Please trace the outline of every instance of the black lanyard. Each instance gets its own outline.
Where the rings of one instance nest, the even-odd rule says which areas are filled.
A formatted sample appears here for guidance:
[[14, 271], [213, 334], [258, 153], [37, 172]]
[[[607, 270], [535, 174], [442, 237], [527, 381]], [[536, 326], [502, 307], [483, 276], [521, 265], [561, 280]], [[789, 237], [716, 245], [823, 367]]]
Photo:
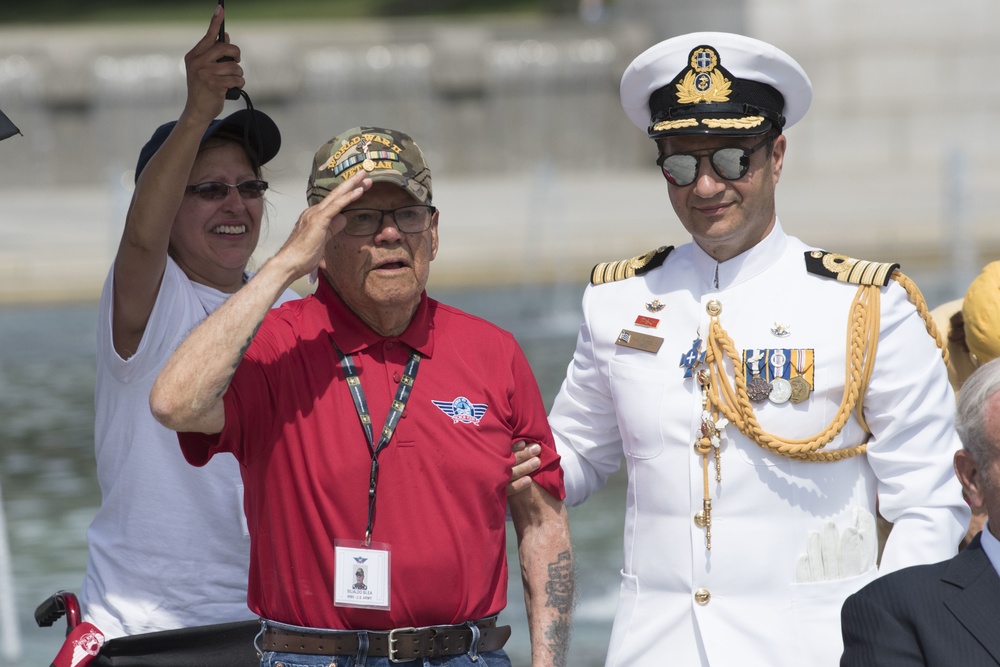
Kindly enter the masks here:
[[334, 342], [360, 421], [363, 427], [372, 459], [368, 496], [369, 500], [368, 519], [365, 536], [365, 546], [370, 545], [375, 515], [376, 491], [379, 465], [377, 456], [388, 445], [409, 398], [421, 358], [417, 351], [412, 352], [399, 384], [377, 444], [374, 442], [372, 423], [363, 389], [351, 356], [343, 354]]

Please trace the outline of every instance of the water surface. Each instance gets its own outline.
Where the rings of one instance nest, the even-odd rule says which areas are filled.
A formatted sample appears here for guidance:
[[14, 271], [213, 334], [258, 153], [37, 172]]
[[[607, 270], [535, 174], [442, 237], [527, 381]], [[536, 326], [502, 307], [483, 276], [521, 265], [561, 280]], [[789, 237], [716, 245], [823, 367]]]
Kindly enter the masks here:
[[[0, 308], [0, 490], [7, 522], [14, 575], [14, 597], [23, 656], [19, 665], [48, 665], [61, 645], [64, 626], [42, 629], [34, 627], [34, 606], [60, 588], [78, 592], [86, 563], [85, 531], [101, 500], [93, 460], [93, 392], [95, 356], [96, 304]], [[570, 662], [575, 667], [602, 666], [617, 594], [620, 568], [624, 481], [619, 474], [607, 488], [570, 513], [576, 554], [579, 597]], [[579, 299], [583, 287], [531, 287], [491, 290], [431, 292], [441, 300], [496, 322], [516, 334], [537, 376], [547, 406], [551, 404], [571, 357], [579, 318]], [[516, 665], [530, 665], [528, 638], [513, 536], [509, 530], [511, 577], [508, 608], [500, 621], [514, 625], [514, 634], [507, 647]]]

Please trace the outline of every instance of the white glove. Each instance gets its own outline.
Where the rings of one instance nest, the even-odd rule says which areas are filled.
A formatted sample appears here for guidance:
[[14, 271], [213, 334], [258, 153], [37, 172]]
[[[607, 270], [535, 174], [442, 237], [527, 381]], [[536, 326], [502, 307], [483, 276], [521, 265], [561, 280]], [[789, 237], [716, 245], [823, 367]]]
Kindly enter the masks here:
[[841, 540], [841, 578], [859, 575], [870, 569], [876, 563], [878, 537], [876, 519], [872, 514], [860, 507], [855, 507], [853, 511], [852, 524], [846, 528]]
[[861, 507], [855, 507], [852, 516], [852, 523], [841, 533], [833, 522], [828, 522], [823, 526], [822, 533], [812, 530], [808, 537], [806, 553], [800, 556], [796, 569], [797, 582], [813, 582], [839, 579], [859, 575], [871, 568], [875, 561], [877, 550], [877, 530], [874, 516]]

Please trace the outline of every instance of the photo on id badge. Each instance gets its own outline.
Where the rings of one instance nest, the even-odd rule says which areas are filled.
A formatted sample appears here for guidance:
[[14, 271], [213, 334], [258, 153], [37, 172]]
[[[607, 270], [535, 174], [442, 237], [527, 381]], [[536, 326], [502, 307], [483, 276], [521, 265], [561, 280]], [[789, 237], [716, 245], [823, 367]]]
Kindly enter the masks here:
[[370, 608], [388, 610], [390, 601], [389, 590], [389, 552], [388, 545], [374, 543], [366, 548], [363, 543], [338, 541], [336, 545], [335, 582], [334, 600], [336, 606]]

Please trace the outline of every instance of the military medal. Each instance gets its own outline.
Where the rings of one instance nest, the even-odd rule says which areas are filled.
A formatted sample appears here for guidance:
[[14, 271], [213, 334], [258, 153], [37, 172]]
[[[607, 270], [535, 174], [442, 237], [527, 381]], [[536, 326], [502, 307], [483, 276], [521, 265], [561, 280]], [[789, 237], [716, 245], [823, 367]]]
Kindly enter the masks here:
[[752, 353], [748, 349], [745, 353], [746, 364], [752, 375], [751, 379], [747, 381], [747, 393], [749, 398], [753, 401], [759, 403], [767, 399], [771, 391], [771, 383], [764, 378], [760, 376], [760, 370], [761, 362], [764, 358], [764, 350], [753, 350]]
[[768, 397], [773, 403], [780, 404], [788, 401], [791, 396], [791, 386], [788, 380], [785, 378], [788, 361], [788, 356], [783, 349], [773, 349], [770, 354], [769, 363], [772, 368], [772, 373], [771, 390]]
[[358, 147], [358, 152], [363, 155], [365, 159], [362, 164], [363, 169], [368, 172], [371, 172], [376, 166], [374, 161], [369, 154], [369, 148], [372, 142], [372, 139], [362, 139]]
[[756, 374], [747, 384], [747, 393], [749, 398], [753, 401], [757, 403], [763, 402], [769, 397], [771, 389], [771, 383]]
[[806, 361], [806, 350], [799, 349], [792, 352], [797, 375], [789, 381], [791, 391], [789, 400], [795, 404], [803, 402], [809, 398], [812, 387], [805, 376], [811, 368], [804, 368]]
[[693, 371], [698, 365], [704, 361], [707, 352], [700, 351], [702, 340], [698, 338], [693, 341], [692, 348], [687, 352], [682, 355], [679, 366], [685, 368], [684, 377], [691, 379]]
[[792, 350], [792, 359], [794, 362], [796, 375], [789, 382], [792, 386], [792, 394], [790, 400], [794, 403], [800, 403], [806, 400], [813, 388], [807, 377], [812, 368], [812, 364], [806, 365], [809, 361], [809, 357], [808, 350]]
[[775, 378], [771, 383], [771, 390], [768, 397], [773, 403], [780, 404], [788, 401], [792, 394], [792, 387], [789, 380], [782, 378]]
[[796, 376], [789, 381], [790, 394], [789, 399], [792, 403], [800, 403], [804, 401], [808, 398], [811, 389], [807, 380], [800, 376]]
[[650, 312], [655, 313], [659, 312], [665, 308], [665, 304], [660, 303], [658, 299], [655, 299], [651, 302], [646, 304], [646, 309]]

